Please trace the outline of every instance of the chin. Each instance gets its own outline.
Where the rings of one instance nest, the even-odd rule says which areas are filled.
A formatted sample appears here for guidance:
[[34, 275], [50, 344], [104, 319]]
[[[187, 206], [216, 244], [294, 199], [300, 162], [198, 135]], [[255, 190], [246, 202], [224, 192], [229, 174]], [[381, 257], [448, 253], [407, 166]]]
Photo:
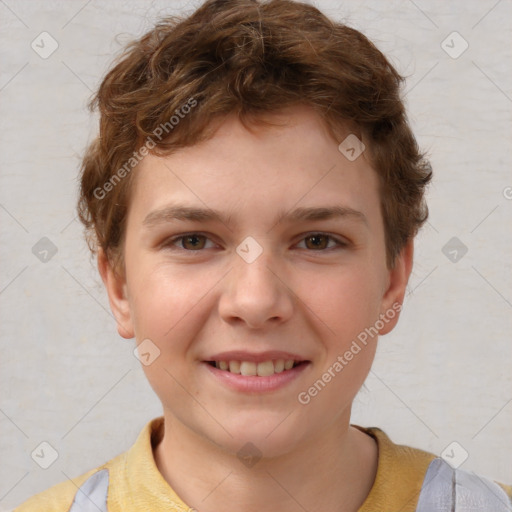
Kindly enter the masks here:
[[301, 433], [296, 426], [285, 420], [287, 414], [281, 414], [277, 420], [274, 414], [255, 422], [255, 412], [248, 417], [225, 425], [226, 430], [230, 433], [232, 437], [223, 432], [222, 439], [216, 438], [212, 440], [221, 448], [240, 458], [246, 456], [262, 457], [269, 458], [278, 457], [289, 453], [300, 441]]

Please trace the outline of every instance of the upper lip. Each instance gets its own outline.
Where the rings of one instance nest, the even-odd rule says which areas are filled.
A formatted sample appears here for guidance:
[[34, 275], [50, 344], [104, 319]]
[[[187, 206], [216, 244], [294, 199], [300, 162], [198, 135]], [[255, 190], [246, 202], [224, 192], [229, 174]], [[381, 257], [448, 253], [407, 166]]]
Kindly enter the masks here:
[[209, 357], [204, 361], [249, 361], [257, 363], [273, 360], [283, 359], [284, 360], [293, 360], [297, 362], [307, 361], [308, 360], [299, 355], [288, 352], [278, 351], [273, 350], [263, 352], [253, 353], [245, 351], [228, 351], [216, 354]]

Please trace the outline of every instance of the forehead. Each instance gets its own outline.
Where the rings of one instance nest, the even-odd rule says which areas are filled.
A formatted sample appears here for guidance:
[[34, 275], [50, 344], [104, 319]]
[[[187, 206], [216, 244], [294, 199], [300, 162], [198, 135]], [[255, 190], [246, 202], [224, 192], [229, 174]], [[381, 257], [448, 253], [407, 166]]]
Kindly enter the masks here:
[[351, 162], [337, 147], [351, 132], [347, 129], [340, 129], [340, 140], [335, 140], [330, 134], [322, 118], [308, 107], [294, 107], [266, 117], [274, 126], [260, 125], [245, 127], [233, 114], [223, 120], [211, 138], [196, 145], [180, 149], [165, 157], [147, 155], [135, 171], [135, 180], [130, 209], [141, 215], [177, 202], [225, 211], [233, 216], [245, 213], [264, 217], [266, 213], [286, 210], [294, 207], [337, 205], [363, 211], [367, 217], [379, 216], [380, 208], [377, 176], [365, 154]]

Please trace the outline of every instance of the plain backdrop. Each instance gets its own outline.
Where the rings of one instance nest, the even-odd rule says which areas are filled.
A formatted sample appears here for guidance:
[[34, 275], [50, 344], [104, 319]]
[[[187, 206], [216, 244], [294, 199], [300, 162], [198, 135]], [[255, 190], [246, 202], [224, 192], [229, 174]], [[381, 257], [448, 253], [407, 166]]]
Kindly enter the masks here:
[[[0, 326], [1, 330], [0, 475], [0, 508], [7, 510], [37, 492], [97, 466], [129, 448], [146, 422], [161, 414], [161, 407], [133, 354], [134, 342], [120, 338], [109, 310], [107, 298], [76, 219], [77, 173], [81, 155], [97, 130], [97, 119], [85, 109], [88, 100], [123, 44], [147, 31], [159, 16], [191, 12], [199, 2], [169, 1], [33, 1], [0, 0], [0, 226]], [[318, 0], [314, 3], [330, 16], [350, 24], [370, 37], [407, 79], [404, 93], [411, 122], [420, 146], [428, 151], [436, 176], [428, 193], [431, 218], [416, 240], [415, 264], [401, 320], [394, 332], [380, 339], [374, 368], [354, 403], [352, 423], [380, 427], [395, 441], [439, 454], [455, 440], [457, 452], [469, 454], [461, 468], [506, 483], [512, 483], [512, 345], [511, 340], [512, 314], [512, 175], [511, 123], [512, 105], [511, 27], [512, 7], [510, 0], [434, 1], [352, 1]], [[41, 468], [31, 454], [40, 452], [49, 443], [59, 458], [47, 469]], [[58, 43], [56, 50], [44, 59], [40, 53], [48, 52]]]

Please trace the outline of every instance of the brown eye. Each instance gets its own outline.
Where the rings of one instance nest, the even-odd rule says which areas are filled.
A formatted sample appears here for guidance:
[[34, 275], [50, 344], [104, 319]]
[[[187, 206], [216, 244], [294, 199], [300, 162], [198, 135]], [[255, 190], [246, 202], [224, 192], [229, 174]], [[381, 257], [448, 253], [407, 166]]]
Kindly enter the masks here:
[[193, 235], [188, 235], [181, 237], [181, 244], [184, 249], [193, 250], [198, 250], [203, 249], [205, 244], [206, 238], [205, 236], [196, 234], [191, 234]]
[[315, 234], [305, 238], [306, 244], [307, 249], [314, 249], [321, 250], [326, 248], [331, 237], [321, 234]]
[[344, 240], [331, 235], [318, 232], [320, 233], [312, 233], [302, 239], [299, 245], [303, 249], [314, 251], [321, 253], [328, 253], [334, 250], [347, 248], [350, 245]]
[[214, 248], [215, 244], [208, 236], [200, 233], [186, 233], [167, 240], [161, 244], [161, 248], [167, 250], [190, 254], [194, 252], [200, 253], [205, 250]]

